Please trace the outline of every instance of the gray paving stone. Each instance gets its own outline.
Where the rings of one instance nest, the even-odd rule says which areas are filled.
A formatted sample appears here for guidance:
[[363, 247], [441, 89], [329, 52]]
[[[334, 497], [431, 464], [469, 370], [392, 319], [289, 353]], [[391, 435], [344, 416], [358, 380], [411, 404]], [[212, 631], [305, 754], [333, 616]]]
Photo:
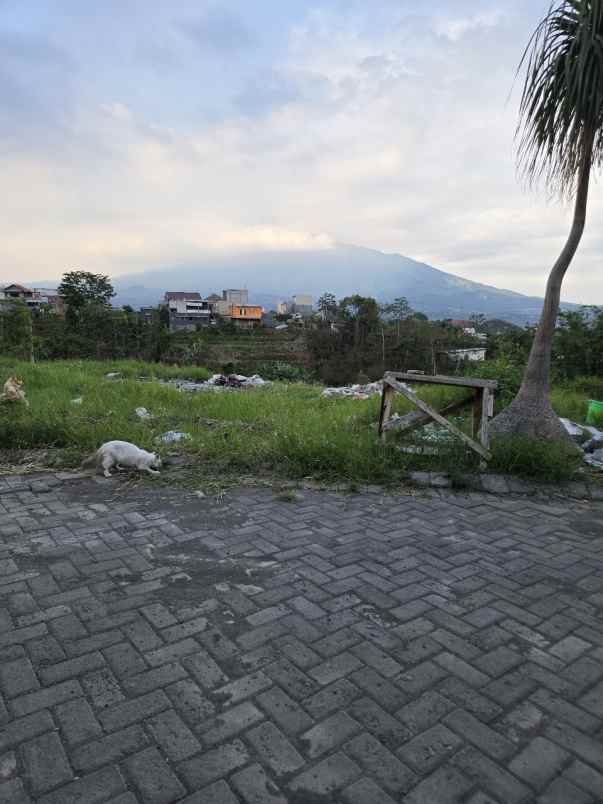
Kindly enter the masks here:
[[123, 797], [119, 795], [125, 790], [125, 782], [117, 767], [108, 766], [100, 770], [80, 778], [56, 791], [42, 796], [39, 800], [39, 804], [95, 804], [111, 800], [113, 804]]
[[405, 765], [377, 739], [368, 733], [363, 733], [345, 745], [345, 752], [374, 777], [378, 780], [379, 784], [387, 790], [394, 793], [406, 792], [416, 784], [417, 776], [409, 767]]
[[201, 750], [201, 745], [195, 736], [174, 710], [167, 710], [149, 719], [146, 724], [150, 734], [161, 747], [170, 761], [175, 762], [188, 758]]
[[[230, 489], [227, 502], [195, 498], [166, 486], [129, 488], [127, 497], [115, 493], [120, 481], [47, 476], [41, 481], [1, 481], [0, 533], [9, 539], [0, 567], [6, 610], [0, 609], [0, 790], [17, 801], [41, 796], [53, 801], [129, 804], [156, 796], [195, 804], [276, 801], [409, 802], [484, 804], [603, 800], [603, 632], [598, 617], [603, 598], [603, 561], [596, 539], [603, 509], [589, 503], [438, 491], [421, 496], [361, 494], [353, 498], [309, 489], [292, 510], [263, 488]], [[71, 776], [36, 794], [26, 774], [23, 746], [41, 739], [58, 740]], [[181, 585], [170, 583], [176, 553], [199, 549], [206, 560], [233, 556], [233, 579], [225, 566], [228, 594], [195, 577]], [[268, 556], [271, 563], [242, 584], [235, 572]], [[36, 569], [11, 549], [12, 540], [31, 544]]]
[[182, 800], [182, 804], [239, 804], [239, 800], [235, 796], [226, 782], [222, 780], [216, 783], [196, 792]]
[[326, 796], [356, 780], [361, 773], [360, 769], [355, 763], [339, 751], [295, 777], [290, 783], [290, 788], [300, 796], [307, 795], [309, 798], [311, 794]]
[[393, 799], [384, 791], [371, 779], [366, 777], [363, 777], [342, 791], [341, 796], [343, 800], [346, 804], [395, 804]]
[[34, 794], [40, 794], [73, 778], [73, 773], [61, 742], [56, 731], [39, 736], [22, 745], [21, 749], [26, 778]]
[[169, 767], [159, 752], [155, 747], [150, 747], [127, 759], [125, 763], [129, 775], [138, 790], [141, 797], [145, 804], [170, 804], [183, 796], [186, 792], [185, 788]]
[[236, 739], [230, 743], [226, 743], [184, 762], [179, 765], [179, 769], [190, 788], [201, 788], [216, 780], [229, 775], [236, 769], [247, 764], [250, 757], [248, 749], [241, 740]]
[[259, 755], [262, 761], [268, 765], [277, 776], [292, 773], [304, 765], [304, 760], [294, 747], [280, 730], [270, 722], [266, 722], [248, 732], [247, 738]]
[[106, 735], [97, 740], [93, 740], [72, 750], [70, 756], [73, 767], [77, 770], [89, 771], [111, 763], [115, 763], [143, 748], [148, 742], [148, 738], [141, 725], [134, 725], [120, 731]]
[[300, 737], [305, 752], [310, 758], [314, 759], [335, 748], [361, 729], [361, 725], [344, 712], [340, 711], [317, 724]]
[[78, 698], [59, 705], [55, 709], [55, 714], [63, 735], [69, 745], [73, 746], [99, 736], [102, 732], [101, 726], [87, 701], [83, 698]]

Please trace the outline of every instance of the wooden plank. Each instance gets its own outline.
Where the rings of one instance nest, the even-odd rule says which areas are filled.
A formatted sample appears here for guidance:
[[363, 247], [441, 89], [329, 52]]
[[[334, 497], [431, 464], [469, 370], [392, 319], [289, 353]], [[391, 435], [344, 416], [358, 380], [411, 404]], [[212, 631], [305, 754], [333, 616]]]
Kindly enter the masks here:
[[418, 397], [413, 391], [401, 382], [396, 381], [392, 376], [386, 375], [385, 380], [387, 384], [410, 400], [414, 405], [427, 414], [434, 420], [449, 430], [463, 441], [468, 446], [476, 452], [486, 460], [490, 460], [491, 456], [490, 452], [478, 442], [468, 436], [429, 405]]
[[[413, 411], [397, 419], [391, 419], [383, 425], [383, 429], [386, 431], [397, 429], [403, 432], [411, 430], [424, 425], [432, 421], [431, 416], [421, 411]], [[439, 411], [442, 416], [447, 416], [457, 412], [463, 409], [474, 402], [474, 396], [452, 403]]]
[[491, 398], [489, 389], [483, 389], [482, 393], [481, 404], [482, 409], [481, 414], [481, 423], [479, 435], [479, 439], [485, 450], [489, 451], [489, 429], [490, 403]]
[[437, 375], [421, 375], [411, 374], [404, 372], [385, 372], [384, 379], [390, 376], [398, 381], [414, 383], [422, 383], [439, 384], [457, 386], [475, 388], [487, 388], [493, 391], [498, 389], [498, 381], [464, 377]]
[[472, 424], [472, 434], [474, 439], [479, 440], [481, 430], [482, 414], [482, 395], [483, 391], [482, 389], [478, 389], [473, 399]]
[[381, 409], [379, 425], [379, 435], [382, 440], [385, 440], [385, 426], [390, 418], [395, 392], [393, 388], [384, 382], [381, 403]]

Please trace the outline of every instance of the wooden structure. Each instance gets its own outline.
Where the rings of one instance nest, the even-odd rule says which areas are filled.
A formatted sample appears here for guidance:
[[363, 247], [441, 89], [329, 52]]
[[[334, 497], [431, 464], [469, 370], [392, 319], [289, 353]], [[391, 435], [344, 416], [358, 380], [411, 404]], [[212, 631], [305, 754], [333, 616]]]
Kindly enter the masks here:
[[[446, 428], [487, 461], [492, 457], [489, 448], [488, 421], [493, 415], [494, 394], [498, 386], [496, 381], [477, 379], [465, 377], [455, 377], [398, 372], [387, 372], [383, 379], [383, 390], [379, 430], [380, 437], [384, 440], [388, 430], [396, 428], [406, 432], [434, 421]], [[470, 389], [470, 395], [460, 401], [452, 403], [439, 412], [417, 396], [409, 386], [409, 384], [426, 383], [461, 387]], [[470, 405], [473, 409], [473, 428], [472, 437], [468, 436], [445, 417], [464, 409]], [[390, 418], [395, 392], [402, 393], [418, 410], [396, 419]]]

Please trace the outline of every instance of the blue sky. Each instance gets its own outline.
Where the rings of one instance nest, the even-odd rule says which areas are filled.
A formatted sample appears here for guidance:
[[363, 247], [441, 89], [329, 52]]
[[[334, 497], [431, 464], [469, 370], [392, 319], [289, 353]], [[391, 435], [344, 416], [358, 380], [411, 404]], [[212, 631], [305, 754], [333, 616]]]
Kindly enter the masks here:
[[[200, 253], [320, 247], [346, 242], [404, 254], [478, 281], [538, 294], [568, 230], [569, 209], [523, 188], [515, 176], [513, 143], [518, 91], [509, 97], [516, 66], [529, 35], [549, 0], [435, 0], [429, 4], [408, 0], [337, 1], [257, 0], [253, 3], [222, 0], [106, 0], [102, 3], [61, 0], [0, 0], [0, 168], [3, 178], [3, 208], [0, 216], [1, 280], [53, 279], [74, 266], [116, 275], [194, 261]], [[603, 273], [599, 269], [603, 244], [598, 221], [603, 213], [603, 193], [594, 186], [587, 236], [566, 282], [565, 299], [603, 304]]]

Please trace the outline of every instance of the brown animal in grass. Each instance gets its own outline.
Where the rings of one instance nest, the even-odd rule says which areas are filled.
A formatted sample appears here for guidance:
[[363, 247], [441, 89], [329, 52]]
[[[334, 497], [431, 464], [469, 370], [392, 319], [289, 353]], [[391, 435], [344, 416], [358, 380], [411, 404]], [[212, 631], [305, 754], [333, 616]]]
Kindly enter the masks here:
[[23, 380], [15, 376], [10, 376], [4, 384], [3, 392], [0, 396], [0, 401], [7, 402], [13, 402], [22, 403], [29, 407], [29, 403], [25, 396], [25, 393], [23, 389]]

